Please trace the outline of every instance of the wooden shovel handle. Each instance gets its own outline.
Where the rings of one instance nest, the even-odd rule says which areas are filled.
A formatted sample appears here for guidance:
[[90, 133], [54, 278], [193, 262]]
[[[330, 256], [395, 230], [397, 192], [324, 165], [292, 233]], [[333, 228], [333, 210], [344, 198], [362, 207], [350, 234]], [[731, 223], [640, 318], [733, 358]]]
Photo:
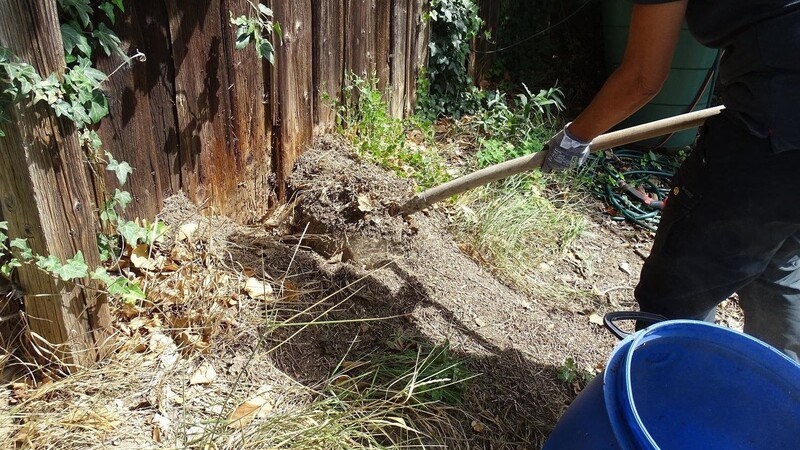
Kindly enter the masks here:
[[[490, 166], [419, 193], [405, 204], [400, 211], [404, 214], [413, 214], [433, 204], [476, 187], [542, 166], [547, 152], [541, 151]], [[599, 151], [700, 126], [710, 117], [719, 114], [725, 106], [717, 106], [651, 122], [600, 135], [593, 140], [590, 149], [594, 151]]]

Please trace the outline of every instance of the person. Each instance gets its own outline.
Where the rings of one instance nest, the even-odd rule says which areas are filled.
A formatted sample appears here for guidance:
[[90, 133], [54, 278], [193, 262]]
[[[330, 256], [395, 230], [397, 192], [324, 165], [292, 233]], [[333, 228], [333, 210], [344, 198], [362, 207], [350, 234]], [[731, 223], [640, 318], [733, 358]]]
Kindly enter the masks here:
[[745, 317], [744, 331], [776, 347], [797, 361], [800, 354], [800, 132], [800, 0], [634, 0], [628, 41], [621, 65], [613, 72], [588, 106], [550, 141], [543, 171], [553, 171], [584, 163], [594, 138], [625, 119], [655, 96], [666, 79], [684, 18], [693, 36], [703, 45], [722, 49], [719, 80], [724, 111], [704, 124], [692, 151], [676, 173], [649, 258], [644, 263], [634, 295], [642, 311], [659, 314], [671, 319], [680, 318], [713, 321], [717, 305], [736, 292]]

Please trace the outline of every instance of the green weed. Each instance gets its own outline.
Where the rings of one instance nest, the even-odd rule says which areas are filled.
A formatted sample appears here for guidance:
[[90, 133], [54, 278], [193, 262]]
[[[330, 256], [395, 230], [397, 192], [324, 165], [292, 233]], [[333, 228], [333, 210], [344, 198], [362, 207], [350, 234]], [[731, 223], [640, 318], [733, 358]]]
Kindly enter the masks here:
[[[418, 116], [405, 120], [391, 117], [386, 101], [377, 86], [377, 78], [362, 79], [351, 74], [350, 81], [343, 91], [343, 99], [338, 108], [338, 123], [339, 131], [354, 143], [359, 154], [370, 159], [401, 176], [414, 179], [422, 189], [445, 182], [449, 179], [442, 159], [436, 152], [432, 144], [431, 124]], [[421, 142], [408, 138], [407, 134], [413, 132], [422, 138]]]

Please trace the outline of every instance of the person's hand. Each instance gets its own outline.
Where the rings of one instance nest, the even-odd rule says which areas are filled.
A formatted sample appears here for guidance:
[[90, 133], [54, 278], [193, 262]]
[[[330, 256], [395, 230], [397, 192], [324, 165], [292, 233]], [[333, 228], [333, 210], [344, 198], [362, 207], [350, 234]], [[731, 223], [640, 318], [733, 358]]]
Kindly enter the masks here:
[[542, 172], [560, 171], [572, 167], [579, 167], [585, 162], [590, 152], [590, 142], [586, 142], [579, 140], [568, 133], [567, 129], [569, 123], [564, 129], [555, 135], [548, 143], [548, 152], [542, 167]]

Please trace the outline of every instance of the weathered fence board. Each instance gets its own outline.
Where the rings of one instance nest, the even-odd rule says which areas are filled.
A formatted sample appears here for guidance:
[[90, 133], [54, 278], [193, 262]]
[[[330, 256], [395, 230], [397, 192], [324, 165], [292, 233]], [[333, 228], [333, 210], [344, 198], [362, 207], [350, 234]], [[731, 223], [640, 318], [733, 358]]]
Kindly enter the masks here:
[[[223, 24], [223, 33], [228, 84], [227, 93], [231, 107], [230, 126], [230, 146], [236, 169], [236, 184], [235, 191], [228, 194], [224, 211], [229, 216], [246, 221], [255, 220], [264, 216], [275, 201], [270, 180], [272, 174], [271, 147], [272, 133], [269, 92], [269, 71], [268, 62], [259, 59], [252, 45], [239, 51], [235, 47], [235, 28]], [[223, 16], [227, 17], [225, 10], [236, 16], [254, 14], [253, 7], [248, 0], [225, 0], [222, 5]]]
[[[173, 74], [168, 35], [168, 22], [165, 8], [162, 1], [145, 0], [131, 3], [115, 26], [118, 34], [129, 46], [129, 53], [144, 52], [147, 59], [141, 62], [137, 57], [132, 63], [119, 66], [120, 62], [117, 58], [101, 57], [97, 62], [98, 68], [109, 74], [117, 71], [105, 84], [104, 89], [108, 94], [109, 116], [101, 122], [98, 132], [102, 140], [113, 153], [116, 159], [128, 162], [135, 170], [130, 176], [125, 189], [134, 194], [134, 200], [125, 213], [131, 217], [152, 218], [157, 214], [164, 198], [180, 190], [180, 177], [170, 169], [176, 162], [177, 154], [176, 117], [174, 111]], [[99, 186], [99, 196], [117, 186], [116, 177], [107, 172], [105, 179], [105, 188]]]
[[[279, 134], [273, 140], [277, 142], [276, 155], [276, 174], [278, 180], [285, 180], [290, 174], [294, 162], [311, 139], [313, 130], [312, 83], [312, 9], [311, 0], [298, 0], [290, 2], [278, 1], [274, 4], [275, 20], [282, 24], [283, 36], [283, 44], [277, 47], [277, 62], [275, 68], [276, 90], [274, 128]], [[284, 199], [285, 187], [283, 182], [279, 182], [277, 188], [279, 197]]]
[[315, 132], [319, 133], [331, 130], [335, 124], [336, 116], [335, 101], [340, 98], [343, 80], [344, 56], [344, 37], [346, 33], [344, 27], [345, 0], [329, 0], [327, 1], [314, 1], [312, 14], [313, 37], [313, 74], [314, 112]]
[[395, 117], [403, 117], [406, 106], [407, 94], [406, 90], [407, 74], [406, 69], [408, 62], [406, 58], [411, 40], [409, 34], [409, 18], [410, 0], [393, 0], [392, 5], [390, 51], [390, 73], [388, 95], [390, 112]]
[[227, 91], [229, 84], [225, 63], [222, 32], [222, 15], [220, 2], [212, 0], [193, 1], [190, 6], [178, 0], [167, 0], [175, 73], [175, 98], [178, 120], [182, 185], [192, 198], [202, 203], [206, 203], [217, 212], [224, 212], [228, 195], [235, 190], [236, 180], [231, 174], [236, 174], [236, 164], [230, 147], [229, 130], [230, 105]]
[[[27, 238], [29, 245], [37, 254], [56, 256], [63, 261], [82, 251], [87, 264], [94, 268], [100, 263], [96, 243], [92, 191], [76, 129], [70, 124], [58, 120], [48, 106], [40, 102], [34, 108], [22, 103], [8, 108], [14, 122], [4, 126], [7, 135], [0, 140], [0, 182], [3, 216], [9, 223], [9, 232], [12, 236]], [[18, 269], [18, 280], [25, 293], [24, 302], [31, 339], [46, 352], [52, 352], [55, 359], [66, 366], [90, 363], [98, 357], [97, 348], [107, 341], [110, 319], [106, 298], [65, 284], [33, 266], [27, 265]], [[39, 73], [63, 75], [64, 58], [60, 33], [42, 33], [41, 30], [58, 29], [56, 1], [7, 0], [0, 3], [0, 44], [34, 66]]]

